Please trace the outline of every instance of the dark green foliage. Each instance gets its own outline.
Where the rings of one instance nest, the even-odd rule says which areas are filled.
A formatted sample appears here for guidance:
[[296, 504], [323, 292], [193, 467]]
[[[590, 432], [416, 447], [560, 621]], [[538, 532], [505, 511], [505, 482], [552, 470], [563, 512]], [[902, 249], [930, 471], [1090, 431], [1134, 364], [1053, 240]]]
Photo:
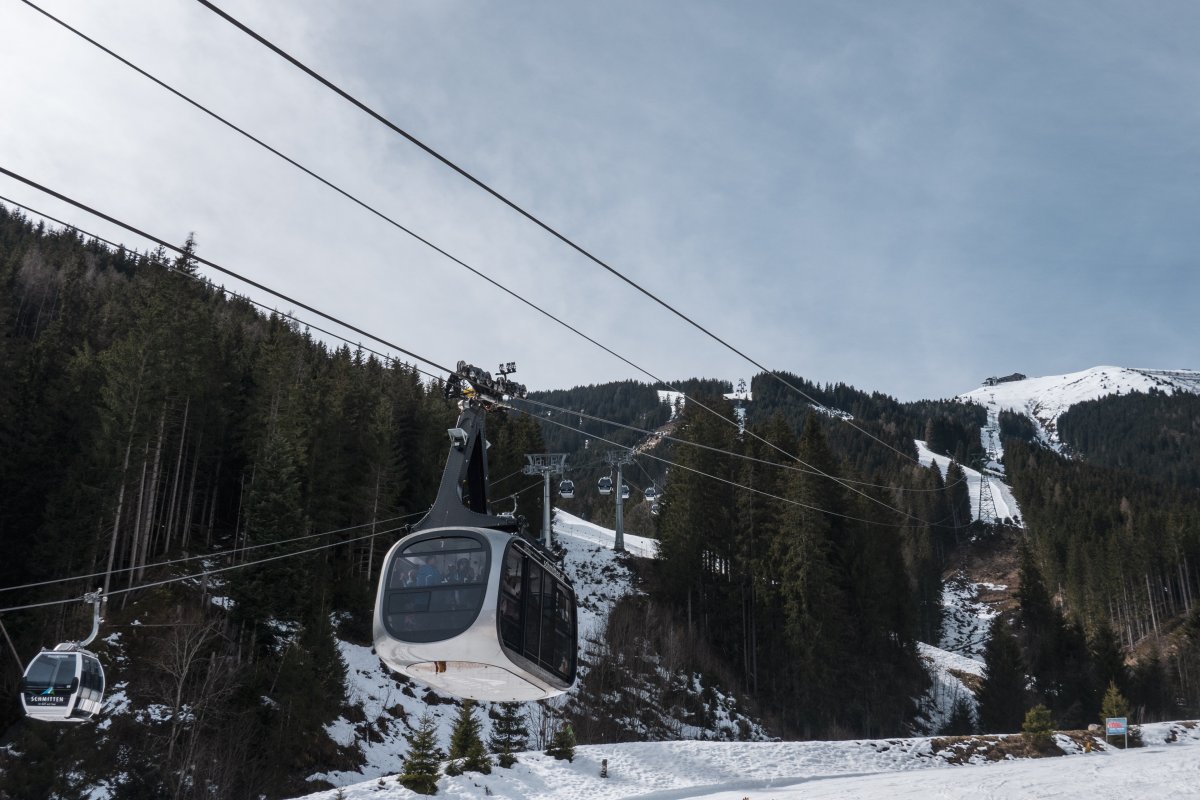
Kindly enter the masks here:
[[[0, 486], [0, 585], [16, 585], [65, 575], [124, 570], [99, 583], [119, 589], [169, 577], [189, 568], [153, 566], [172, 557], [205, 555], [216, 568], [323, 545], [344, 545], [226, 573], [205, 583], [207, 592], [235, 600], [198, 660], [204, 666], [185, 673], [185, 695], [206, 679], [220, 682], [189, 700], [192, 721], [163, 723], [149, 735], [117, 723], [76, 752], [74, 739], [62, 739], [50, 761], [73, 764], [80, 751], [96, 761], [95, 774], [111, 777], [115, 793], [187, 796], [251, 796], [304, 789], [303, 774], [348, 766], [323, 729], [339, 713], [344, 675], [328, 620], [333, 611], [354, 620], [368, 614], [381, 557], [399, 524], [382, 522], [429, 506], [445, 459], [445, 433], [455, 412], [413, 368], [320, 343], [288, 318], [270, 316], [194, 277], [192, 258], [116, 251], [66, 233], [51, 233], [0, 207]], [[135, 703], [164, 702], [162, 669], [151, 666], [161, 653], [147, 647], [162, 625], [173, 624], [179, 607], [215, 607], [196, 582], [177, 591], [134, 592], [110, 603], [106, 618], [116, 622], [126, 608], [146, 625], [125, 630], [122, 643], [136, 653], [121, 665]], [[7, 627], [22, 653], [88, 630], [82, 610], [53, 608], [14, 619]], [[115, 780], [135, 739], [139, 765], [157, 764], [154, 774], [138, 769], [138, 787]], [[17, 604], [58, 598], [61, 593], [33, 588], [9, 596]], [[292, 542], [284, 541], [365, 522], [364, 528]], [[0, 791], [8, 791], [19, 772], [4, 770]], [[0, 721], [7, 728], [20, 710], [6, 705]], [[384, 534], [373, 541], [346, 542], [372, 529]]]
[[1006, 622], [998, 618], [993, 623], [984, 654], [985, 666], [985, 677], [977, 694], [980, 731], [986, 733], [1012, 733], [1020, 729], [1026, 704], [1026, 669], [1019, 646]]
[[514, 754], [527, 749], [529, 732], [525, 724], [520, 703], [514, 702], [499, 703], [499, 712], [493, 716], [492, 733], [489, 743], [490, 749], [497, 756], [497, 760], [501, 767], [510, 768], [517, 760]]
[[1101, 725], [1107, 718], [1122, 717], [1129, 719], [1129, 704], [1127, 700], [1117, 687], [1115, 682], [1110, 682], [1103, 697], [1099, 716]]
[[1028, 443], [1036, 442], [1037, 436], [1037, 430], [1032, 420], [1026, 415], [1002, 409], [999, 414], [999, 428], [1002, 439], [1013, 438]]
[[576, 739], [573, 728], [570, 723], [560, 723], [555, 729], [549, 745], [545, 753], [557, 759], [572, 762], [575, 756]]
[[1052, 739], [1055, 728], [1051, 713], [1044, 705], [1039, 704], [1029, 709], [1025, 716], [1022, 725], [1023, 736], [1027, 744], [1036, 750], [1042, 750], [1052, 743]]
[[492, 763], [485, 750], [481, 735], [481, 724], [475, 713], [477, 704], [471, 700], [463, 700], [452, 729], [448, 756], [455, 771], [451, 773], [451, 766], [447, 766], [447, 773], [452, 775], [464, 772], [478, 772], [490, 775]]
[[[925, 677], [914, 652], [917, 615], [912, 598], [913, 574], [898, 567], [913, 562], [923, 573], [931, 629], [939, 619], [941, 591], [937, 546], [930, 535], [925, 553], [915, 554], [887, 504], [894, 497], [838, 483], [845, 468], [828, 441], [829, 427], [815, 414], [805, 414], [803, 432], [798, 440], [781, 413], [755, 432], [777, 445], [773, 449], [750, 437], [738, 438], [736, 428], [700, 408], [700, 403], [729, 412], [729, 404], [718, 398], [703, 398], [686, 407], [676, 435], [682, 440], [752, 455], [757, 461], [735, 461], [711, 450], [678, 446], [677, 461], [659, 519], [660, 553], [658, 587], [694, 632], [729, 659], [764, 705], [778, 710], [780, 728], [810, 737], [833, 729], [866, 735], [899, 731], [910, 710], [905, 698], [920, 694]], [[761, 494], [715, 484], [701, 472], [760, 489]], [[934, 506], [913, 511], [934, 514]]]
[[1182, 489], [1195, 491], [1200, 488], [1200, 395], [1185, 391], [1168, 394], [1155, 390], [1150, 392], [1115, 395], [1076, 404], [1058, 419], [1058, 431], [1062, 441], [1092, 464], [1127, 471]]
[[970, 703], [965, 695], [960, 694], [956, 697], [952, 707], [951, 714], [945, 727], [941, 732], [942, 735], [951, 736], [966, 736], [975, 733], [974, 717]]
[[418, 727], [408, 738], [410, 749], [402, 764], [402, 772], [398, 779], [399, 783], [411, 791], [425, 795], [436, 794], [441, 754], [436, 743], [436, 721], [427, 711], [419, 720]]

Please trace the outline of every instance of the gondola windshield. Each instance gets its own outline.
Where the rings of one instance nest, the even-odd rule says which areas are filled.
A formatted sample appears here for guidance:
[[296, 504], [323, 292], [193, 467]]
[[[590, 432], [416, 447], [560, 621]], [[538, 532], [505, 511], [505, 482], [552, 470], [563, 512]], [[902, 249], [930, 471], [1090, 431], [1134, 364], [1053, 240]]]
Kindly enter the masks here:
[[386, 624], [390, 634], [403, 641], [430, 642], [448, 639], [468, 629], [478, 616], [483, 604], [489, 565], [489, 556], [485, 540], [464, 530], [458, 535], [447, 535], [421, 539], [406, 546], [394, 555], [389, 568]]
[[49, 652], [38, 655], [26, 671], [24, 690], [27, 696], [26, 701], [31, 704], [41, 706], [68, 705], [70, 694], [75, 690], [77, 658], [74, 653], [57, 653]]

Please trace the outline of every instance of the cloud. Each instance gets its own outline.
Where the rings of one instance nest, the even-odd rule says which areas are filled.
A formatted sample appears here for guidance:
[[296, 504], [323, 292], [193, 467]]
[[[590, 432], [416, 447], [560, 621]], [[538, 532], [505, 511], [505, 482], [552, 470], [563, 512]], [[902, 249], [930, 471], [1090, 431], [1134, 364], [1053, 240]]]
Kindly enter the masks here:
[[[867, 9], [838, 3], [783, 3], [734, 8], [716, 2], [565, 4], [424, 2], [308, 4], [243, 3], [232, 12], [688, 315], [769, 366], [911, 398], [955, 395], [970, 380], [1004, 370], [1063, 372], [1126, 359], [1138, 366], [1196, 366], [1197, 233], [1189, 211], [1197, 206], [1198, 117], [1191, 97], [1200, 60], [1182, 34], [1197, 12], [1183, 4], [1147, 16], [1118, 5], [956, 7], [914, 2]], [[21, 5], [0, 10], [0, 68], [23, 79], [0, 83], [0, 162], [176, 242], [196, 230], [201, 253], [443, 363], [516, 361], [523, 381], [540, 389], [644, 376], [202, 115]], [[528, 299], [659, 376], [750, 377], [750, 366], [308, 79], [197, 4], [47, 2], [53, 12]], [[4, 180], [0, 191], [127, 241], [131, 238]]]

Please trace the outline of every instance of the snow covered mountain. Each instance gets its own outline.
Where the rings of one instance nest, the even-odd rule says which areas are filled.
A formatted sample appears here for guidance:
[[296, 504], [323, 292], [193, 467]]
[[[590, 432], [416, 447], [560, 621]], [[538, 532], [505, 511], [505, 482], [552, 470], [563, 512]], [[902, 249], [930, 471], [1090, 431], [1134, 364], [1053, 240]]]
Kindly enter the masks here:
[[[1007, 381], [981, 387], [961, 395], [958, 399], [978, 403], [989, 409], [989, 426], [1003, 409], [1026, 415], [1034, 422], [1041, 440], [1049, 446], [1061, 450], [1057, 429], [1057, 419], [1074, 404], [1115, 394], [1144, 393], [1153, 389], [1170, 394], [1179, 391], [1200, 393], [1200, 370], [1161, 370], [1098, 366], [1080, 372]], [[998, 448], [998, 440], [992, 448]]]

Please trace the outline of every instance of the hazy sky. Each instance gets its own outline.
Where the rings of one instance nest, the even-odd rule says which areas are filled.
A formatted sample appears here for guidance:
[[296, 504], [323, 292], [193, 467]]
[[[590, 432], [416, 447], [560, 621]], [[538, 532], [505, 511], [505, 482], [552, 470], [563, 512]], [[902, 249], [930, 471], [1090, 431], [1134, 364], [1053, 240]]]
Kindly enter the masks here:
[[[1181, 2], [640, 2], [225, 2], [225, 9], [761, 363], [821, 382], [842, 381], [908, 399], [952, 396], [994, 374], [1070, 372], [1098, 365], [1200, 369], [1200, 4]], [[517, 378], [537, 389], [646, 376], [553, 323], [200, 113], [15, 0], [0, 0], [0, 164], [174, 242], [195, 231], [201, 254], [443, 364], [518, 362]], [[192, 0], [46, 2], [43, 7], [657, 376], [749, 378], [757, 369], [650, 302], [296, 70]], [[146, 244], [1, 176], [0, 193], [144, 250]]]

